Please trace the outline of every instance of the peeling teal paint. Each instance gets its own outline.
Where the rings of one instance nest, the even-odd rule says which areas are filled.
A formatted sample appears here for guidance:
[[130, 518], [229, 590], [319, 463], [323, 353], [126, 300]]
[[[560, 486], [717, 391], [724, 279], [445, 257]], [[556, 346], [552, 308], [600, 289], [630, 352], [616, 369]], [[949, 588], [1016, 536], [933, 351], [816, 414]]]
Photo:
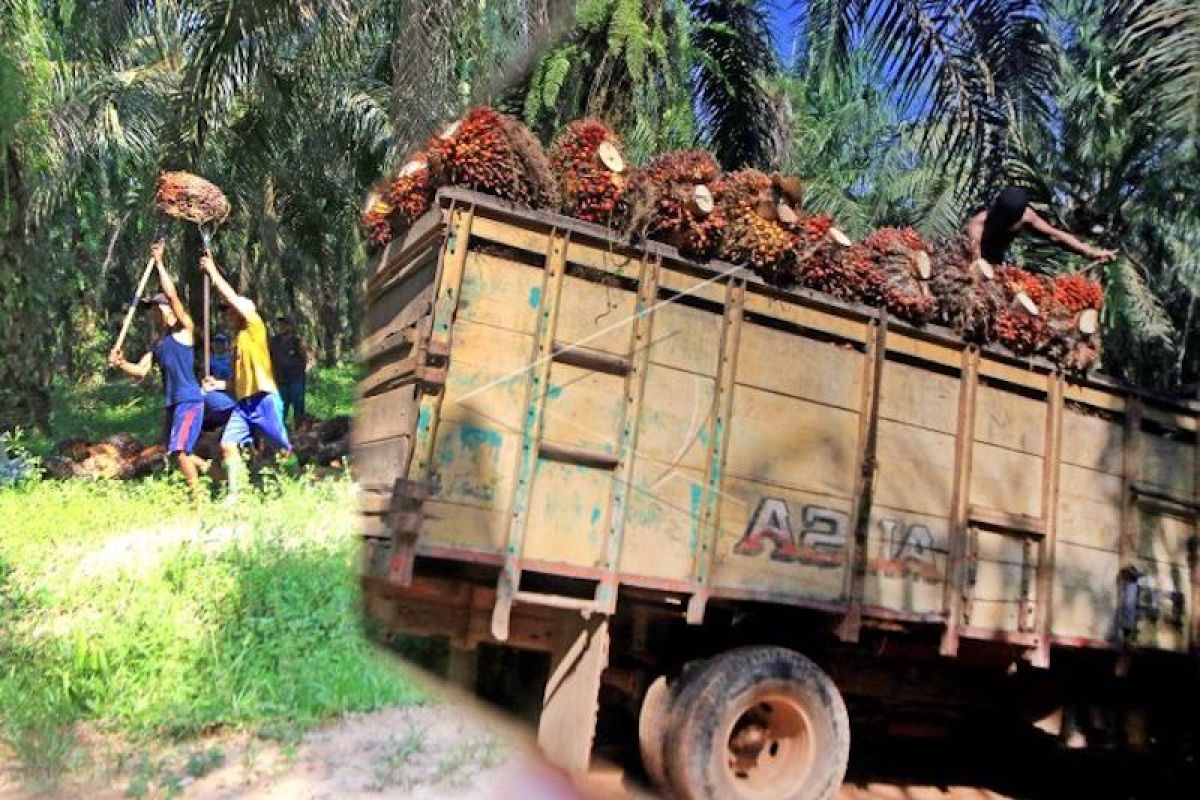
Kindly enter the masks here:
[[694, 552], [697, 549], [699, 541], [699, 529], [701, 514], [700, 508], [703, 494], [701, 485], [692, 481], [690, 488], [690, 528], [689, 549]]
[[480, 447], [489, 446], [499, 449], [502, 444], [501, 436], [498, 431], [468, 425], [464, 425], [459, 428], [459, 440], [462, 447], [466, 449], [475, 449]]
[[539, 307], [541, 298], [541, 288], [536, 286], [530, 288], [529, 297], [529, 304], [531, 308], [536, 309]]
[[601, 509], [597, 506], [598, 507], [593, 507], [591, 515], [591, 523], [594, 525], [600, 522], [601, 516]]
[[563, 394], [563, 387], [551, 384], [546, 393], [548, 399], [557, 399]]
[[429, 429], [430, 417], [430, 408], [424, 405], [420, 407], [418, 422], [418, 430], [423, 433], [427, 433]]

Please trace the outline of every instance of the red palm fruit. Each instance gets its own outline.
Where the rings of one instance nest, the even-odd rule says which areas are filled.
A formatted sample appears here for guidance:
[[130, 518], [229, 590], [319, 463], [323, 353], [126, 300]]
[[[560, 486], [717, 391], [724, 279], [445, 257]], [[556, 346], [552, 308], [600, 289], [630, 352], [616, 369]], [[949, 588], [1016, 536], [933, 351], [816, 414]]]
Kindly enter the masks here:
[[551, 145], [548, 155], [551, 170], [557, 178], [562, 212], [585, 221], [601, 224], [624, 225], [626, 213], [627, 167], [620, 138], [603, 123], [593, 118], [572, 122], [557, 135]]

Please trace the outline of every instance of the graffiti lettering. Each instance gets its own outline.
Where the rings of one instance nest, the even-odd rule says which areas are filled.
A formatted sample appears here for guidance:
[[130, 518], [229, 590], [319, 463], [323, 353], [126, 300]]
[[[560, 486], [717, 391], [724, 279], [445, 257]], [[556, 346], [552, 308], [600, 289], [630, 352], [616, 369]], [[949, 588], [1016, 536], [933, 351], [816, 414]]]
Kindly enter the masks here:
[[937, 559], [938, 553], [934, 547], [932, 535], [927, 526], [918, 523], [906, 526], [900, 520], [884, 519], [879, 522], [883, 533], [880, 542], [880, 553], [870, 564], [871, 571], [887, 575], [909, 575], [937, 581], [941, 574]]
[[844, 546], [849, 517], [846, 513], [816, 506], [805, 506], [800, 514], [803, 526], [798, 537], [791, 527], [789, 510], [785, 501], [775, 498], [762, 498], [742, 538], [734, 545], [733, 553], [745, 556], [760, 556], [771, 545], [769, 556], [772, 560], [784, 562], [799, 562], [825, 566], [839, 566], [844, 558]]
[[[831, 568], [841, 567], [845, 561], [846, 542], [850, 527], [850, 516], [845, 512], [816, 505], [804, 505], [799, 513], [800, 527], [798, 532], [792, 525], [793, 513], [784, 499], [766, 497], [760, 500], [743, 535], [733, 547], [734, 555], [750, 557], [766, 555], [773, 561]], [[870, 572], [887, 576], [914, 577], [925, 580], [940, 581], [942, 577], [944, 552], [936, 548], [931, 530], [922, 523], [907, 524], [898, 519], [881, 519], [877, 551], [867, 564]]]

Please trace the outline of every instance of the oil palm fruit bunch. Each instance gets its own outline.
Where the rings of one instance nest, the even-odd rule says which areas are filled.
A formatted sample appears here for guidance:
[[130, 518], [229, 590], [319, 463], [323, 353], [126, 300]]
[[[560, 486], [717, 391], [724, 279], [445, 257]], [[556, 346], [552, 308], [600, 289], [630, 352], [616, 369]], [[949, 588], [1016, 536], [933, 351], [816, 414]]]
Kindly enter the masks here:
[[430, 175], [427, 155], [421, 150], [412, 155], [398, 171], [393, 179], [372, 189], [365, 204], [362, 221], [370, 246], [381, 247], [409, 227], [431, 207], [436, 189]]
[[156, 182], [155, 201], [156, 209], [169, 216], [200, 224], [221, 224], [228, 218], [231, 208], [229, 202], [223, 192], [211, 182], [194, 174], [178, 171], [161, 172]]
[[853, 302], [861, 301], [866, 293], [861, 283], [862, 273], [853, 269], [845, 258], [845, 253], [852, 243], [835, 225], [832, 217], [824, 214], [818, 215], [800, 214], [799, 219], [789, 227], [795, 238], [796, 254], [793, 267], [798, 283], [805, 287], [826, 293], [838, 299]]
[[486, 105], [470, 109], [463, 119], [450, 123], [425, 146], [431, 181], [435, 187], [460, 186], [529, 206], [544, 205], [555, 194], [548, 165], [536, 142], [520, 124]]
[[394, 207], [386, 199], [387, 185], [378, 185], [369, 192], [362, 215], [362, 224], [367, 236], [369, 247], [383, 247], [394, 237], [390, 218]]
[[636, 237], [657, 240], [677, 247], [682, 255], [697, 258], [709, 258], [717, 254], [726, 225], [723, 203], [725, 188], [719, 165], [710, 153], [697, 150], [669, 152], [659, 156], [645, 168], [635, 173], [630, 182], [630, 228]]
[[996, 318], [995, 339], [1018, 355], [1027, 355], [1043, 349], [1047, 342], [1049, 334], [1042, 311], [1050, 292], [1049, 282], [1015, 264], [1009, 263], [995, 271], [996, 282], [1005, 290], [1006, 306]]
[[1094, 364], [1099, 354], [1099, 313], [1103, 304], [1103, 291], [1100, 283], [1078, 273], [1067, 273], [1052, 279], [1042, 310], [1047, 329], [1047, 339], [1044, 349], [1045, 354], [1072, 372], [1084, 372]]
[[795, 282], [794, 262], [797, 256], [797, 237], [781, 220], [781, 208], [791, 224], [798, 222], [798, 215], [780, 195], [776, 184], [771, 177], [756, 169], [744, 169], [725, 176], [725, 213], [727, 225], [719, 251], [720, 258], [728, 261], [747, 265], [768, 282], [777, 285], [788, 285]]
[[994, 338], [996, 321], [1006, 305], [1005, 291], [998, 282], [990, 279], [976, 265], [969, 240], [965, 236], [940, 243], [934, 249], [935, 257], [929, 284], [935, 299], [935, 319], [954, 330], [966, 340], [985, 344]]
[[845, 256], [852, 269], [859, 274], [859, 281], [863, 295], [862, 300], [870, 305], [883, 306], [891, 313], [905, 320], [919, 324], [933, 319], [936, 303], [928, 284], [932, 271], [932, 260], [929, 247], [914, 229], [886, 227], [872, 232], [868, 237], [848, 249]]
[[548, 152], [551, 171], [556, 177], [561, 200], [560, 208], [566, 214], [588, 222], [607, 225], [624, 225], [626, 214], [627, 167], [620, 138], [601, 121], [594, 119], [585, 119], [570, 123], [554, 139]]

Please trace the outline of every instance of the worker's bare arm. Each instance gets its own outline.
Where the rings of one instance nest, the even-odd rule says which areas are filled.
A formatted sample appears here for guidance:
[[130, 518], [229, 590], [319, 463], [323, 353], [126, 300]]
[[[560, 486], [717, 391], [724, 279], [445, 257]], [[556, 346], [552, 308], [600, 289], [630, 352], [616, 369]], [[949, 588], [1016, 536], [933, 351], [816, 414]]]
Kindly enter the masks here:
[[238, 294], [223, 276], [211, 255], [206, 254], [201, 257], [200, 268], [210, 276], [214, 287], [222, 299], [244, 316], [256, 313], [255, 305], [252, 301]]
[[149, 373], [152, 366], [152, 354], [148, 352], [136, 363], [127, 361], [119, 350], [115, 348], [109, 353], [108, 364], [129, 376], [139, 380], [143, 379]]
[[1094, 260], [1103, 261], [1111, 261], [1116, 258], [1117, 250], [1103, 249], [1091, 246], [1070, 233], [1062, 230], [1052, 225], [1031, 209], [1027, 209], [1022, 219], [1023, 226], [1043, 237], [1055, 242], [1067, 249]]
[[970, 218], [967, 227], [967, 231], [970, 242], [972, 259], [977, 260], [981, 258], [981, 248], [982, 236], [987, 215], [987, 211], [981, 211]]
[[[173, 313], [190, 338], [194, 333], [195, 327], [193, 321], [179, 297], [174, 283], [165, 266], [164, 257], [164, 242], [160, 241], [151, 246], [152, 255], [155, 261], [158, 278], [163, 292], [169, 300]], [[191, 341], [183, 343], [190, 345]]]

